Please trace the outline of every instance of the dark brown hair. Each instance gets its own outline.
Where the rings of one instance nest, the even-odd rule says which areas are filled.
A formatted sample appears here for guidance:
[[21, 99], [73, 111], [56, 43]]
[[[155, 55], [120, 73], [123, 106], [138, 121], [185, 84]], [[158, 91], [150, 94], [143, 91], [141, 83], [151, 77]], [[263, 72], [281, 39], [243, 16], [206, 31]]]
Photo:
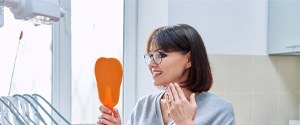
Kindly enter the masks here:
[[200, 35], [199, 34], [196, 29], [189, 25], [185, 24], [177, 24], [179, 25], [167, 26], [161, 27], [154, 30], [150, 35], [147, 42], [147, 46], [146, 50], [149, 54], [150, 50], [150, 46], [155, 44], [156, 45], [162, 50], [166, 51], [167, 52], [176, 51], [184, 53], [186, 53], [190, 52], [191, 60], [191, 65], [189, 77], [187, 83], [184, 87], [186, 87], [193, 92], [198, 92], [207, 91], [211, 88], [212, 84], [213, 81], [209, 62], [205, 46]]

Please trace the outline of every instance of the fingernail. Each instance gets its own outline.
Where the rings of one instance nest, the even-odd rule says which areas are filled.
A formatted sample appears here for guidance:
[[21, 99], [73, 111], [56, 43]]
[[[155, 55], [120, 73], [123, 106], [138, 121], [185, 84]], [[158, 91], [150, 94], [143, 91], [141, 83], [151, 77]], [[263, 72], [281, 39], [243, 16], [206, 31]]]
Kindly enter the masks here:
[[111, 113], [111, 111], [109, 110], [107, 110], [107, 113]]

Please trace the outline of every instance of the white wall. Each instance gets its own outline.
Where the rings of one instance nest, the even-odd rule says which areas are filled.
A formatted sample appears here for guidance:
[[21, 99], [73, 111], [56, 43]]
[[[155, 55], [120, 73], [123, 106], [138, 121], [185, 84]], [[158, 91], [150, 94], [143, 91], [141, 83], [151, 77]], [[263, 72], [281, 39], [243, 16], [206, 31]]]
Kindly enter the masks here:
[[185, 23], [190, 24], [196, 27], [200, 34], [203, 38], [207, 48], [209, 54], [223, 54], [246, 55], [266, 55], [267, 53], [266, 49], [267, 33], [267, 14], [268, 4], [267, 0], [192, 0], [188, 1], [180, 0], [169, 0], [169, 24]]

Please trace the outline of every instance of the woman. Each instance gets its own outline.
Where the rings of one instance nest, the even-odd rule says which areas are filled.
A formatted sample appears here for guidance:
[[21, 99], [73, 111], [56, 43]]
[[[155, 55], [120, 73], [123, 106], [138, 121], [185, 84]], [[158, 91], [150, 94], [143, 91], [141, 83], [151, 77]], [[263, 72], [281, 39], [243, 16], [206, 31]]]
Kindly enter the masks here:
[[[144, 57], [154, 80], [154, 85], [165, 88], [165, 91], [158, 94], [153, 94], [142, 97], [137, 103], [133, 110], [130, 118], [127, 123], [129, 125], [168, 125], [172, 124], [181, 125], [235, 125], [235, 119], [233, 107], [230, 103], [208, 92], [212, 85], [212, 76], [210, 67], [205, 47], [201, 37], [197, 31], [192, 27], [186, 24], [177, 24], [179, 25], [167, 26], [158, 28], [151, 33], [147, 42], [147, 52]], [[104, 106], [100, 106], [99, 110], [103, 113], [97, 118], [99, 119], [97, 123], [101, 125], [121, 125], [121, 121], [120, 116], [117, 110], [111, 111]], [[112, 116], [108, 115], [112, 113], [114, 114]]]

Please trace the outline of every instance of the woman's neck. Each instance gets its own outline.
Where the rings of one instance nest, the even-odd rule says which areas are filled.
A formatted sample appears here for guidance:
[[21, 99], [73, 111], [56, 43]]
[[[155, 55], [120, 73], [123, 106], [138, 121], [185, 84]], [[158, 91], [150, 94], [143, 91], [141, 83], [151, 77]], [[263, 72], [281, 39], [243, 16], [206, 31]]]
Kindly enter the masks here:
[[184, 94], [188, 101], [189, 99], [190, 101], [190, 97], [192, 93], [193, 92], [188, 89], [189, 88], [183, 87], [181, 87], [182, 90]]

